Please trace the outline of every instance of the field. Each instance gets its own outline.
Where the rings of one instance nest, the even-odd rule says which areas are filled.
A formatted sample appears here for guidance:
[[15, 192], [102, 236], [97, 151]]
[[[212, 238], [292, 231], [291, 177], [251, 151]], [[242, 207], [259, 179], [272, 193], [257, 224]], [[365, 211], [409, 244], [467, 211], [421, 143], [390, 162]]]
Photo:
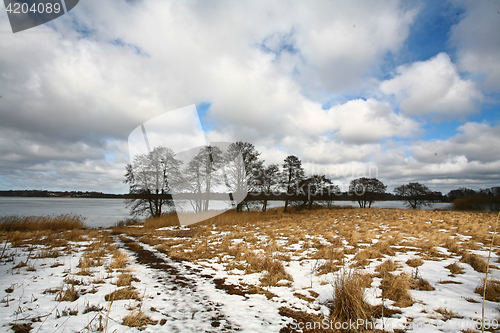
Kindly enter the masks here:
[[479, 331], [483, 308], [482, 299], [490, 245], [492, 249], [484, 310], [488, 330], [493, 330], [499, 318], [500, 272], [497, 266], [500, 253], [500, 237], [493, 238], [497, 216], [493, 213], [383, 209], [334, 208], [284, 213], [276, 209], [267, 212], [225, 213], [204, 222], [186, 227], [176, 226], [172, 216], [149, 220], [144, 224], [115, 227], [107, 230], [81, 229], [82, 221], [77, 217], [26, 218], [16, 217], [1, 221], [2, 252], [0, 259], [0, 313], [3, 331], [10, 329], [19, 332], [115, 332], [130, 331], [167, 332], [292, 332], [359, 331], [468, 332]]

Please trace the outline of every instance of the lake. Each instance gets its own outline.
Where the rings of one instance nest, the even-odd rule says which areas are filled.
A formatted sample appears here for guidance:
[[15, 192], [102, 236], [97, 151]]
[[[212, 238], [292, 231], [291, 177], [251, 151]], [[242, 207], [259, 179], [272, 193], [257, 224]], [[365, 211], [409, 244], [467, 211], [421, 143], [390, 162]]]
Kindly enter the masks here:
[[125, 206], [125, 199], [108, 199], [86, 198], [48, 198], [0, 197], [0, 216], [11, 215], [49, 215], [72, 214], [80, 215], [86, 218], [85, 222], [87, 226], [91, 228], [112, 226], [118, 221], [124, 219], [129, 218], [129, 211]]
[[[87, 226], [91, 228], [102, 227], [106, 228], [115, 225], [117, 221], [129, 218], [129, 211], [125, 206], [125, 199], [119, 199], [74, 198], [44, 198], [0, 197], [0, 216], [11, 215], [47, 215], [76, 214], [85, 217]], [[402, 201], [384, 201], [373, 203], [372, 208], [405, 208]], [[343, 201], [338, 201], [333, 203], [340, 206], [347, 206], [358, 207], [357, 202]], [[445, 203], [437, 203], [429, 208], [445, 209], [449, 209], [451, 204]], [[275, 201], [268, 204], [268, 208], [283, 206], [285, 202]], [[223, 209], [223, 205], [220, 207], [209, 207], [213, 209]]]

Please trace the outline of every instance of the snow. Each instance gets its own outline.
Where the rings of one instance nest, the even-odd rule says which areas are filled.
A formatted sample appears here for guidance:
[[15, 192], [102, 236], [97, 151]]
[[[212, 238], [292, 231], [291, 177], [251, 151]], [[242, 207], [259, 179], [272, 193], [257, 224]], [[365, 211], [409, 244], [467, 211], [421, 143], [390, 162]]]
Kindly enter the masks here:
[[[304, 249], [304, 240], [286, 246], [288, 237], [280, 233], [275, 242], [283, 247], [274, 255], [303, 250], [300, 256], [291, 256], [292, 260], [282, 262], [286, 270], [293, 278], [293, 282], [283, 280], [275, 286], [262, 288], [276, 296], [269, 299], [265, 295], [257, 294], [236, 295], [217, 288], [214, 279], [225, 279], [225, 285], [259, 285], [264, 272], [247, 274], [241, 269], [225, 270], [230, 257], [201, 260], [195, 263], [173, 260], [152, 246], [134, 239], [142, 248], [154, 254], [158, 259], [176, 269], [188, 282], [189, 286], [177, 285], [169, 272], [140, 263], [136, 253], [127, 249], [116, 236], [114, 242], [132, 258], [127, 269], [139, 280], [131, 284], [140, 292], [143, 301], [129, 300], [105, 301], [104, 296], [118, 288], [114, 284], [121, 272], [105, 268], [113, 260], [109, 254], [104, 260], [103, 265], [92, 268], [93, 276], [77, 276], [78, 264], [91, 240], [70, 243], [74, 252], [66, 253], [60, 248], [62, 255], [57, 258], [35, 258], [44, 248], [36, 244], [29, 253], [28, 247], [22, 248], [7, 246], [3, 257], [0, 261], [0, 289], [2, 297], [0, 306], [1, 330], [8, 331], [10, 323], [30, 322], [34, 332], [81, 332], [94, 331], [107, 320], [108, 332], [183, 332], [235, 330], [242, 332], [279, 332], [281, 328], [292, 322], [291, 318], [280, 316], [279, 309], [284, 306], [316, 315], [329, 316], [328, 302], [332, 301], [333, 283], [340, 272], [317, 275], [314, 269], [326, 260], [306, 258], [308, 254], [319, 251], [313, 247]], [[419, 258], [419, 249], [396, 244], [392, 248], [396, 253], [393, 257], [385, 256], [382, 260], [372, 259], [362, 272], [374, 273], [377, 266], [385, 260], [391, 259], [399, 264], [397, 271], [421, 276], [434, 287], [433, 291], [410, 290], [414, 304], [401, 310], [402, 314], [375, 320], [374, 324], [388, 331], [404, 328], [411, 332], [458, 332], [467, 328], [474, 329], [481, 319], [481, 296], [473, 292], [485, 274], [475, 271], [470, 265], [459, 263], [465, 273], [452, 276], [445, 267], [460, 260], [460, 256], [443, 247], [435, 247], [444, 257], [426, 261], [416, 269], [405, 264], [408, 259]], [[63, 286], [69, 277], [82, 281], [83, 285], [77, 288], [87, 290], [74, 302], [57, 302], [54, 295], [43, 291]], [[122, 319], [134, 310], [140, 310], [159, 323], [139, 329], [122, 326]], [[373, 305], [383, 304], [389, 308], [395, 302], [381, 298], [380, 277], [374, 277], [371, 286], [366, 289], [366, 300]], [[485, 316], [489, 321], [498, 320], [499, 311], [497, 302], [485, 301]], [[215, 227], [210, 230], [213, 237], [212, 245], [220, 244], [229, 233]], [[331, 244], [324, 238], [305, 233], [303, 238], [327, 246]], [[253, 232], [258, 242], [266, 244], [274, 240], [263, 233]], [[104, 311], [83, 313], [89, 305], [101, 306]], [[455, 315], [449, 320], [437, 312], [445, 308]], [[500, 279], [500, 270], [490, 269], [490, 279]], [[352, 266], [353, 254], [345, 255], [346, 270]], [[470, 252], [478, 254], [487, 259], [489, 252], [484, 248]], [[454, 238], [464, 241], [470, 240], [472, 236], [457, 234]], [[158, 230], [190, 230], [185, 227], [167, 227]], [[296, 296], [298, 294], [306, 298], [317, 293], [312, 303]], [[14, 268], [17, 263], [28, 260], [28, 267]], [[244, 242], [244, 238], [233, 238], [231, 244], [235, 245]], [[389, 224], [380, 224], [379, 231], [392, 229]], [[77, 315], [62, 315], [69, 310], [78, 310]], [[498, 256], [493, 252], [492, 261], [496, 263]], [[95, 279], [102, 279], [104, 283], [95, 283]], [[440, 283], [444, 281], [453, 281], [456, 283]], [[378, 239], [373, 239], [372, 244], [378, 243]], [[438, 232], [450, 232], [440, 228]], [[404, 240], [417, 239], [409, 236]], [[479, 303], [471, 303], [471, 298]], [[30, 321], [40, 317], [40, 321]], [[161, 325], [161, 319], [167, 320]]]

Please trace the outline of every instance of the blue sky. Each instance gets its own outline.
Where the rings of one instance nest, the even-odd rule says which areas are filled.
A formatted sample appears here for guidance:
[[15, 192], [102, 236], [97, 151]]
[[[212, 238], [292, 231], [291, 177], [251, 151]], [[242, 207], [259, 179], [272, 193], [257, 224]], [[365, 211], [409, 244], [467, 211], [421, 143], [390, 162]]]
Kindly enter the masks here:
[[[159, 1], [132, 2], [121, 0], [111, 0], [104, 3], [81, 2], [69, 13], [48, 23], [17, 34], [9, 34], [10, 26], [3, 6], [0, 11], [1, 48], [0, 65], [0, 189], [42, 188], [56, 190], [84, 190], [120, 193], [128, 191], [122, 183], [125, 165], [129, 162], [128, 135], [139, 125], [167, 112], [194, 104], [207, 137], [212, 141], [250, 141], [256, 146], [265, 162], [281, 164], [287, 155], [294, 154], [301, 158], [309, 175], [320, 170], [341, 186], [347, 185], [354, 175], [361, 176], [375, 166], [379, 177], [389, 188], [412, 181], [425, 183], [434, 190], [447, 191], [460, 186], [475, 188], [498, 186], [500, 179], [500, 1], [330, 1], [287, 2], [245, 1], [217, 3], [191, 2], [170, 3]], [[178, 125], [168, 129], [173, 137], [186, 137], [191, 126], [177, 118]], [[173, 148], [183, 142], [172, 142]]]

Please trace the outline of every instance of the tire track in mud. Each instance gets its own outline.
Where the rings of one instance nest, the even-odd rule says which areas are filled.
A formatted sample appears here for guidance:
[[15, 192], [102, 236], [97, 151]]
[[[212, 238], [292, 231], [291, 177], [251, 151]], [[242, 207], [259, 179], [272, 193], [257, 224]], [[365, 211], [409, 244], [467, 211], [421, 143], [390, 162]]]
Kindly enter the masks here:
[[209, 279], [220, 290], [221, 283], [216, 283], [211, 275], [204, 275], [201, 270], [187, 265], [181, 261], [168, 257], [164, 259], [139, 244], [130, 236], [121, 235], [119, 244], [123, 244], [125, 248], [133, 252], [137, 263], [155, 270], [156, 273], [154, 277], [160, 284], [154, 288], [161, 287], [164, 294], [164, 299], [166, 306], [169, 302], [170, 308], [161, 313], [168, 317], [167, 322], [174, 332], [181, 332], [186, 330], [204, 332], [229, 332], [240, 331], [240, 327], [228, 319], [222, 310], [223, 304], [211, 301], [208, 295], [204, 294], [198, 287], [198, 283], [207, 283]]

